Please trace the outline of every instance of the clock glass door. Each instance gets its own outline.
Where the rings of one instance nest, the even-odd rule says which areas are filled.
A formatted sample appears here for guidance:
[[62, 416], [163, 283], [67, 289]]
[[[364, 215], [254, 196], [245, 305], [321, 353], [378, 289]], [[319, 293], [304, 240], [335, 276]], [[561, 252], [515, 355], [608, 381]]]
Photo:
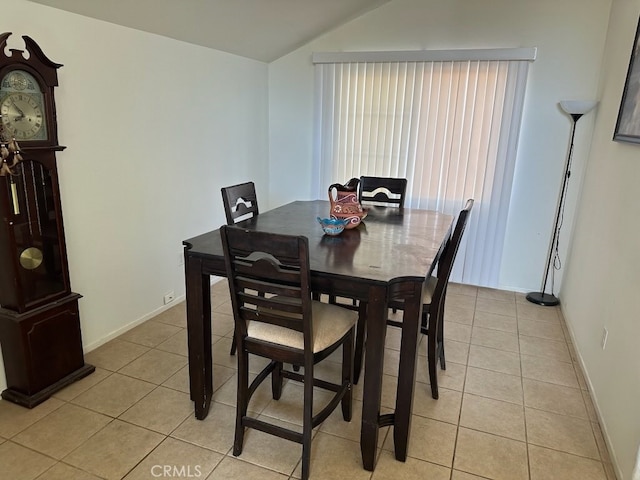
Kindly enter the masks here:
[[12, 224], [17, 272], [22, 294], [22, 304], [28, 306], [70, 292], [67, 278], [66, 263], [56, 212], [56, 202], [51, 172], [43, 165], [34, 161], [23, 161], [19, 167], [20, 173], [8, 179], [9, 194], [11, 199], [13, 218]]

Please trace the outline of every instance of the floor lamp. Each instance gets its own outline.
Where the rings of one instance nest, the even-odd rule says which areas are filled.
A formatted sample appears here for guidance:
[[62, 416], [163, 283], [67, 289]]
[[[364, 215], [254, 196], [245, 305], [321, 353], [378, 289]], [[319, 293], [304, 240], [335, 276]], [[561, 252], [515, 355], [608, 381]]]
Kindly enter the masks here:
[[564, 112], [568, 114], [572, 120], [572, 124], [569, 149], [565, 164], [564, 177], [558, 204], [553, 231], [553, 237], [550, 245], [541, 291], [528, 293], [526, 297], [530, 302], [545, 306], [554, 306], [559, 304], [559, 299], [553, 295], [553, 281], [550, 294], [546, 293], [546, 287], [549, 274], [554, 255], [557, 254], [559, 235], [562, 224], [561, 220], [563, 215], [567, 184], [571, 173], [570, 169], [573, 151], [575, 131], [577, 121], [585, 114], [589, 112], [597, 105], [597, 101], [561, 101], [560, 106]]

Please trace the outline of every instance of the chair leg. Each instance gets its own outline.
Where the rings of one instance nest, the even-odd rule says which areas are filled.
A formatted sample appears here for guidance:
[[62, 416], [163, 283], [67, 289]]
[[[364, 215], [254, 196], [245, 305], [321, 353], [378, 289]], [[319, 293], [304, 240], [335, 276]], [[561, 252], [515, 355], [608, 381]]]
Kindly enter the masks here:
[[305, 434], [303, 434], [304, 438], [303, 442], [302, 463], [302, 473], [301, 480], [308, 480], [310, 473], [310, 462], [311, 438], [307, 439]]
[[[433, 399], [439, 399], [438, 387], [436, 363], [435, 358], [435, 354], [431, 358], [429, 354], [427, 356], [427, 361], [428, 365], [432, 396]], [[427, 343], [431, 343], [430, 339]]]
[[354, 330], [353, 327], [343, 345], [342, 372], [342, 383], [348, 382], [349, 388], [342, 398], [341, 403], [343, 418], [347, 422], [351, 421], [352, 415], [352, 395], [353, 387], [352, 389], [353, 371], [353, 354]]
[[438, 310], [437, 327], [437, 333], [436, 338], [437, 342], [438, 356], [440, 362], [440, 366], [442, 370], [446, 370], [446, 366], [444, 350], [444, 340], [443, 336], [444, 322], [444, 309], [445, 299], [444, 297]]
[[446, 366], [444, 348], [444, 341], [443, 341], [439, 343], [439, 356], [440, 366], [442, 370], [446, 370]]
[[281, 396], [282, 391], [283, 381], [282, 370], [283, 366], [281, 362], [277, 362], [275, 367], [272, 373], [272, 396], [274, 400], [279, 400]]
[[236, 456], [242, 454], [244, 434], [245, 429], [242, 420], [247, 412], [249, 398], [248, 397], [249, 376], [248, 371], [248, 355], [245, 351], [238, 354], [237, 393], [236, 420], [233, 451], [233, 455]]
[[366, 314], [367, 306], [366, 302], [360, 302], [358, 312], [359, 316], [358, 318], [355, 345], [355, 353], [353, 365], [354, 372], [353, 379], [353, 385], [358, 383], [362, 368], [364, 353], [364, 349], [366, 330]]
[[[437, 340], [437, 324], [435, 328], [429, 328], [429, 333], [427, 336], [427, 359], [430, 383], [432, 394], [432, 398], [437, 399], [439, 396], [438, 391], [437, 368], [438, 355], [437, 348], [438, 341]], [[429, 318], [429, 322], [437, 322], [438, 320], [435, 314]]]
[[305, 364], [304, 379], [303, 423], [302, 448], [302, 480], [308, 480], [310, 472], [311, 442], [313, 427], [312, 423], [313, 413], [313, 364], [309, 365]]
[[232, 338], [232, 340], [230, 350], [230, 355], [232, 355], [232, 356], [236, 354], [236, 345], [235, 338]]

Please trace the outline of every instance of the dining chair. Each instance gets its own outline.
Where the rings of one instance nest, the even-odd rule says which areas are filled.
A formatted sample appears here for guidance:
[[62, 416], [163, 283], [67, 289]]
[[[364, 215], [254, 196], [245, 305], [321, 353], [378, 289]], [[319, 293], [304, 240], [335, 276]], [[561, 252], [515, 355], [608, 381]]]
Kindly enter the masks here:
[[[361, 176], [359, 183], [358, 199], [362, 206], [368, 205], [399, 208], [403, 208], [404, 206], [407, 183], [407, 178], [365, 176]], [[365, 321], [358, 321], [356, 338], [362, 341], [356, 341], [355, 359], [356, 363], [355, 373], [356, 383], [359, 377], [359, 368], [363, 353], [363, 340], [364, 335]], [[349, 303], [345, 303], [345, 299], [341, 299], [332, 295], [329, 298], [329, 303], [341, 305], [346, 308], [360, 311], [360, 315], [363, 319], [366, 312], [366, 305], [361, 302], [360, 304], [355, 300], [350, 298]]]
[[[474, 203], [474, 199], [469, 199], [459, 214], [452, 235], [446, 243], [437, 267], [436, 275], [431, 275], [425, 279], [422, 292], [422, 314], [420, 332], [427, 336], [427, 359], [432, 398], [438, 399], [438, 393], [437, 364], [439, 360], [442, 371], [446, 369], [444, 346], [444, 313], [446, 294], [450, 276], [470, 213]], [[360, 317], [359, 321], [354, 364], [354, 384], [357, 380], [362, 363], [362, 355], [365, 333], [360, 328], [363, 319]], [[404, 310], [404, 305], [402, 299], [392, 299], [388, 303], [389, 308], [395, 310]], [[388, 318], [387, 325], [401, 327], [402, 321]]]
[[359, 202], [363, 205], [369, 205], [404, 208], [407, 183], [407, 178], [387, 177], [360, 176]]
[[[254, 217], [259, 214], [257, 198], [254, 182], [246, 182], [239, 184], [221, 188], [221, 192], [222, 196], [227, 225], [233, 225], [237, 223]], [[235, 341], [231, 341], [230, 355], [235, 355], [236, 349]]]
[[362, 205], [371, 205], [403, 208], [404, 206], [407, 183], [407, 178], [360, 176], [359, 200]]
[[[404, 207], [407, 180], [404, 178], [361, 176], [359, 180], [358, 200], [363, 205], [372, 205], [390, 207]], [[343, 299], [341, 302], [337, 297], [332, 295], [328, 297], [330, 303], [336, 304], [356, 310], [358, 307], [356, 300], [349, 299], [350, 304], [345, 304]]]
[[254, 182], [246, 182], [239, 184], [222, 188], [221, 190], [227, 224], [232, 225], [239, 222], [253, 217], [259, 214], [258, 203]]
[[[295, 442], [302, 444], [302, 480], [309, 478], [311, 441], [313, 429], [325, 420], [340, 403], [344, 420], [350, 422], [352, 414], [353, 343], [357, 314], [350, 310], [311, 299], [308, 238], [304, 237], [248, 230], [231, 226], [221, 226], [221, 234], [234, 318], [234, 335], [237, 346], [238, 371], [235, 433], [233, 455], [238, 457], [242, 453], [245, 428], [253, 428]], [[249, 414], [248, 407], [251, 397], [258, 387], [271, 373], [272, 397], [277, 401], [281, 396], [284, 378], [303, 382], [304, 394], [302, 420], [302, 433], [267, 422], [264, 417], [258, 418]], [[342, 346], [341, 384], [314, 378], [314, 365], [326, 358]], [[270, 362], [249, 385], [249, 354], [267, 358]], [[314, 416], [313, 399], [314, 387], [334, 392], [332, 399]], [[283, 362], [304, 366], [303, 374], [283, 369]]]

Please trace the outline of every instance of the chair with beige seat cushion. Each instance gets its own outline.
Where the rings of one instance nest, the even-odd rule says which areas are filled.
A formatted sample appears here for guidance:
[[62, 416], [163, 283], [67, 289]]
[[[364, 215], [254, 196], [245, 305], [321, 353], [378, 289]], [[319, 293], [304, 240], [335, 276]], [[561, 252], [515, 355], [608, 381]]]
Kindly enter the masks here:
[[[227, 225], [233, 225], [240, 222], [254, 217], [259, 214], [259, 210], [256, 191], [254, 182], [245, 182], [243, 183], [221, 188], [221, 192]], [[236, 349], [236, 344], [232, 341], [230, 349], [230, 355], [235, 355]]]
[[[437, 363], [440, 362], [441, 369], [446, 370], [444, 347], [444, 311], [447, 287], [453, 266], [470, 213], [474, 203], [474, 199], [469, 199], [459, 214], [453, 233], [447, 242], [438, 263], [436, 276], [430, 276], [424, 280], [422, 294], [422, 304], [421, 333], [427, 336], [427, 359], [432, 396], [435, 400], [439, 397], [438, 388]], [[402, 299], [391, 299], [388, 304], [390, 309], [403, 310], [404, 306]], [[359, 333], [356, 340], [356, 356], [363, 350], [364, 335]], [[401, 327], [403, 322], [391, 319], [387, 319], [387, 325]], [[355, 358], [355, 370], [361, 368], [362, 358]], [[358, 321], [362, 323], [362, 318]], [[355, 373], [356, 378], [359, 373]]]
[[379, 206], [395, 208], [404, 208], [407, 184], [407, 178], [389, 177], [361, 176], [359, 184], [359, 201], [364, 208], [369, 205], [374, 206]]
[[[362, 206], [378, 206], [394, 208], [404, 208], [407, 183], [407, 178], [361, 176], [359, 182], [358, 199]], [[355, 307], [354, 310], [358, 308], [355, 301], [350, 301], [351, 305], [339, 304], [348, 308]], [[330, 296], [330, 303], [337, 303], [335, 296]]]
[[[227, 225], [234, 225], [240, 222], [253, 218], [259, 214], [257, 195], [254, 182], [249, 181], [243, 183], [221, 188], [221, 192], [222, 196]], [[236, 349], [236, 343], [232, 340], [230, 350], [230, 355], [235, 355]], [[294, 368], [298, 371], [298, 365]]]
[[[360, 176], [358, 188], [358, 198], [363, 207], [372, 206], [376, 206], [394, 208], [404, 208], [407, 183], [407, 178], [366, 176]], [[356, 342], [355, 360], [354, 369], [355, 375], [354, 380], [357, 384], [361, 365], [363, 352], [363, 341], [365, 328], [364, 321], [358, 323], [357, 332], [357, 338], [361, 340]], [[337, 304], [349, 309], [361, 311], [361, 316], [363, 316], [367, 306], [362, 302], [358, 303], [356, 300], [338, 297], [334, 295], [329, 295], [329, 303]]]
[[[234, 318], [234, 337], [237, 345], [238, 373], [235, 439], [233, 453], [236, 457], [242, 453], [245, 427], [252, 428], [302, 444], [302, 479], [307, 480], [309, 473], [311, 440], [313, 428], [322, 423], [341, 403], [343, 419], [351, 421], [352, 409], [353, 344], [357, 314], [350, 310], [311, 299], [308, 242], [306, 237], [260, 232], [229, 226], [222, 226], [221, 234]], [[277, 400], [281, 396], [284, 378], [303, 382], [304, 398], [302, 409], [302, 432], [287, 429], [252, 416], [248, 412], [249, 401], [257, 388], [271, 374], [272, 380], [272, 396]], [[342, 346], [342, 367], [340, 384], [314, 378], [314, 365], [323, 360]], [[334, 391], [333, 397], [318, 414], [313, 415], [313, 387]], [[272, 360], [249, 385], [249, 354], [261, 356]], [[284, 369], [283, 363], [303, 366], [304, 370], [302, 374]]]

